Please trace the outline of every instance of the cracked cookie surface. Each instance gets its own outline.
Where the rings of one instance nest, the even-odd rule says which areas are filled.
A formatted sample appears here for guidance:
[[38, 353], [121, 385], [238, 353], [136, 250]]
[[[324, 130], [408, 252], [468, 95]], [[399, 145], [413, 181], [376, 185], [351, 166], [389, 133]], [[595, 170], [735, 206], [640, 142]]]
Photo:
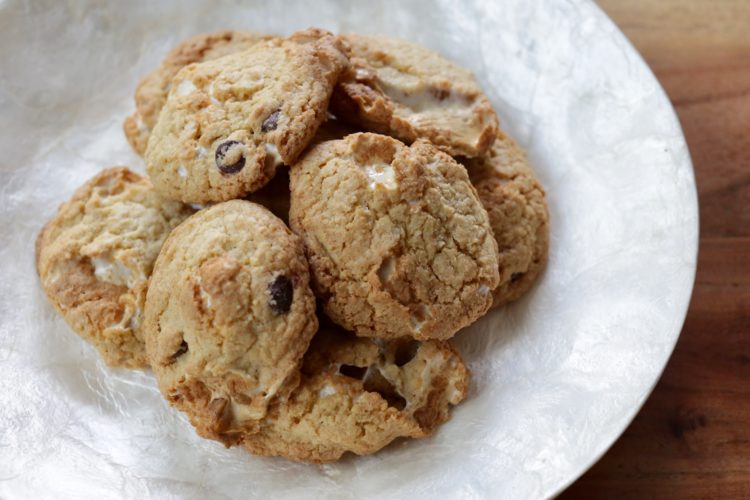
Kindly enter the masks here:
[[154, 189], [148, 180], [123, 167], [114, 167], [101, 172], [78, 189], [70, 200], [62, 205], [55, 216], [43, 228], [36, 241], [36, 264], [42, 287], [51, 303], [76, 333], [95, 346], [108, 365], [134, 368], [147, 367], [148, 362], [142, 337], [142, 312], [152, 268], [162, 244], [171, 230], [193, 212], [181, 203], [164, 200]]
[[500, 284], [493, 292], [494, 300], [493, 307], [504, 305], [519, 298], [531, 288], [546, 265], [549, 246], [549, 219], [545, 193], [530, 165], [524, 151], [511, 139], [499, 133], [497, 138], [487, 154], [479, 158], [462, 160], [467, 168], [471, 181], [488, 213], [491, 226], [498, 245]]
[[349, 46], [351, 64], [336, 88], [331, 102], [334, 113], [369, 130], [394, 136], [408, 143], [420, 138], [428, 139], [440, 149], [452, 155], [477, 156], [485, 152], [494, 140], [499, 121], [487, 97], [480, 89], [472, 73], [423, 46], [402, 40], [380, 36], [369, 36], [349, 34], [342, 36]]
[[246, 437], [244, 447], [256, 454], [278, 456], [309, 462], [328, 462], [338, 460], [346, 451], [361, 455], [374, 453], [399, 437], [421, 438], [430, 435], [437, 426], [449, 418], [449, 409], [464, 399], [469, 381], [469, 373], [459, 355], [448, 343], [440, 341], [421, 342], [405, 339], [381, 341], [356, 337], [323, 320], [320, 328], [304, 358], [299, 386], [288, 399], [273, 406], [261, 424], [258, 433]]
[[314, 147], [291, 170], [290, 226], [304, 239], [317, 295], [327, 314], [337, 323], [361, 336], [388, 338], [408, 336], [420, 339], [447, 339], [483, 315], [492, 303], [492, 291], [498, 284], [497, 245], [492, 235], [487, 214], [470, 183], [464, 167], [426, 141], [418, 141], [409, 146], [389, 137], [370, 133], [351, 134], [341, 140], [325, 142]]
[[144, 155], [148, 140], [169, 92], [172, 80], [178, 71], [189, 64], [211, 60], [250, 48], [257, 42], [270, 39], [270, 36], [248, 31], [233, 30], [225, 30], [212, 33], [199, 34], [183, 41], [171, 50], [157, 68], [142, 79], [136, 88], [135, 97], [136, 111], [124, 121], [123, 127], [127, 140], [139, 155]]
[[241, 197], [259, 189], [271, 179], [280, 164], [293, 164], [315, 134], [318, 127], [326, 117], [328, 103], [334, 84], [348, 63], [341, 41], [326, 31], [312, 29], [296, 33], [285, 39], [275, 39], [257, 43], [249, 49], [217, 59], [184, 67], [174, 78], [169, 95], [149, 140], [145, 156], [148, 172], [155, 186], [167, 197], [191, 203], [217, 202]]
[[236, 444], [247, 434], [254, 433], [272, 400], [287, 394], [296, 386], [300, 361], [317, 327], [315, 300], [309, 287], [309, 273], [301, 241], [276, 217], [260, 205], [241, 200], [233, 200], [201, 210], [175, 229], [165, 243], [156, 262], [146, 301], [144, 332], [148, 354], [161, 391], [168, 401], [187, 414], [201, 436], [220, 441], [227, 445]]

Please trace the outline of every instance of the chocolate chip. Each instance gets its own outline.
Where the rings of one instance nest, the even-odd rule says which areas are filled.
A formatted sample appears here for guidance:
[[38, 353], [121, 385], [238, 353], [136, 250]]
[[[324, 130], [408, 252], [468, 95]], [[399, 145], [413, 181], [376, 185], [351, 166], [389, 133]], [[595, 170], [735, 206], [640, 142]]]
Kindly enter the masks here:
[[367, 371], [367, 367], [358, 367], [358, 366], [342, 364], [339, 368], [339, 373], [342, 375], [359, 380], [361, 380], [365, 375]]
[[278, 315], [287, 313], [290, 309], [293, 299], [293, 285], [290, 279], [283, 275], [279, 275], [268, 285], [268, 291], [270, 296], [269, 305], [274, 313]]
[[277, 110], [272, 113], [262, 122], [261, 129], [262, 132], [268, 132], [276, 129], [278, 125], [278, 121], [280, 113], [280, 110]]
[[245, 166], [245, 157], [239, 149], [243, 144], [241, 142], [234, 140], [229, 140], [222, 143], [217, 147], [215, 155], [215, 161], [218, 168], [223, 174], [233, 174], [239, 172]]
[[179, 347], [169, 358], [169, 360], [167, 364], [171, 364], [175, 362], [177, 359], [188, 351], [188, 345], [186, 341], [184, 340], [183, 339]]
[[520, 272], [515, 272], [517, 273], [513, 273], [510, 278], [511, 283], [517, 282], [519, 280], [523, 277], [524, 273]]

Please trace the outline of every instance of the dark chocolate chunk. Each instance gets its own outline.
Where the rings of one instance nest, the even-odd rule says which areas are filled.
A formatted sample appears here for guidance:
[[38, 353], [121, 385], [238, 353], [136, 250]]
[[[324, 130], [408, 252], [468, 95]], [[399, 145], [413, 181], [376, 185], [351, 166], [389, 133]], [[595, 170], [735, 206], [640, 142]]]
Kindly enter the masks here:
[[274, 313], [278, 314], [278, 315], [287, 313], [290, 309], [293, 299], [293, 285], [291, 280], [287, 277], [283, 275], [279, 275], [268, 285], [269, 299], [269, 305]]
[[276, 129], [278, 125], [278, 121], [280, 113], [280, 110], [277, 110], [272, 113], [262, 122], [261, 129], [262, 132], [268, 132]]
[[183, 339], [179, 347], [170, 357], [170, 364], [175, 362], [177, 359], [188, 351], [188, 345], [186, 341], [184, 340]]
[[517, 282], [519, 280], [523, 277], [525, 273], [520, 272], [516, 272], [511, 275], [510, 280], [511, 283]]
[[242, 170], [245, 164], [245, 158], [241, 151], [232, 151], [242, 146], [241, 142], [234, 140], [229, 140], [222, 143], [217, 147], [215, 155], [215, 161], [218, 168], [223, 174], [234, 174]]

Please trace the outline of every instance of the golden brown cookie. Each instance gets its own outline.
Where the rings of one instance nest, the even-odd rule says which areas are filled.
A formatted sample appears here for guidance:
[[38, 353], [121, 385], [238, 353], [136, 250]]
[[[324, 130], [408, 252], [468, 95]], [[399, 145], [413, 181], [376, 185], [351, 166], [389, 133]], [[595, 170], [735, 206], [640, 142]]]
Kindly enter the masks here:
[[162, 244], [171, 230], [193, 212], [181, 203], [164, 200], [153, 188], [148, 180], [123, 167], [115, 167], [103, 171], [80, 187], [69, 201], [63, 204], [53, 219], [46, 224], [36, 240], [36, 262], [41, 284], [51, 303], [76, 333], [96, 347], [102, 357], [109, 365], [134, 368], [148, 366], [142, 335], [141, 317], [152, 268]]
[[199, 34], [182, 42], [169, 52], [158, 68], [144, 77], [139, 84], [135, 93], [136, 111], [124, 121], [123, 128], [129, 143], [140, 156], [144, 154], [151, 131], [155, 125], [160, 112], [166, 100], [173, 78], [180, 69], [192, 63], [207, 61], [247, 49], [260, 41], [267, 40], [273, 37], [248, 31], [236, 31], [227, 30], [211, 33]]
[[494, 140], [499, 121], [488, 98], [480, 89], [472, 73], [423, 46], [402, 40], [385, 37], [348, 34], [342, 36], [350, 47], [350, 67], [343, 76], [332, 97], [333, 113], [366, 129], [394, 136], [408, 143], [420, 138], [427, 139], [442, 150], [452, 155], [477, 156], [485, 152]]
[[355, 337], [325, 322], [305, 355], [300, 385], [287, 400], [276, 403], [261, 424], [259, 432], [245, 437], [244, 446], [255, 454], [278, 456], [309, 462], [328, 462], [338, 460], [346, 451], [361, 455], [374, 453], [399, 437], [421, 438], [430, 435], [437, 426], [448, 419], [450, 407], [459, 403], [465, 396], [469, 380], [469, 373], [457, 352], [446, 342], [436, 341], [419, 342], [405, 339], [382, 341]]
[[479, 158], [462, 160], [467, 168], [471, 181], [488, 213], [491, 226], [498, 244], [500, 284], [494, 291], [494, 307], [506, 304], [519, 298], [532, 286], [544, 268], [547, 260], [549, 244], [549, 219], [545, 193], [530, 165], [524, 151], [511, 139], [500, 133], [488, 153]]
[[328, 103], [334, 84], [348, 63], [340, 41], [329, 33], [321, 30], [307, 30], [283, 39], [276, 39], [257, 43], [247, 50], [217, 59], [187, 66], [174, 77], [172, 87], [149, 141], [145, 157], [148, 172], [157, 189], [168, 197], [190, 203], [216, 202], [242, 197], [261, 188], [273, 177], [278, 166], [283, 163], [291, 166], [310, 141], [326, 116]]
[[156, 262], [146, 301], [144, 329], [148, 354], [161, 391], [168, 401], [187, 414], [200, 435], [229, 445], [239, 443], [245, 434], [255, 432], [269, 405], [277, 398], [285, 396], [297, 385], [300, 362], [317, 327], [315, 300], [309, 287], [309, 273], [301, 241], [276, 217], [260, 205], [241, 200], [233, 200], [201, 210], [175, 229], [165, 243]]
[[482, 206], [463, 166], [426, 141], [420, 140], [409, 146], [387, 136], [368, 133], [351, 134], [341, 140], [324, 142], [313, 148], [291, 170], [290, 225], [304, 240], [313, 276], [314, 287], [325, 312], [337, 323], [361, 336], [388, 338], [408, 336], [420, 339], [446, 339], [484, 314], [492, 303], [492, 291], [498, 284], [498, 256], [487, 213]]

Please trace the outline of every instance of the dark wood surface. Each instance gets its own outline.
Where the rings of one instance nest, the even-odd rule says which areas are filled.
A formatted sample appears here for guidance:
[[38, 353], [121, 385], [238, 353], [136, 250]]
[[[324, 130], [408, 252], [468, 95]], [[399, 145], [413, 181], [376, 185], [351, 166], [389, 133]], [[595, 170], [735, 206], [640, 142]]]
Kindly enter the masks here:
[[750, 0], [599, 0], [599, 5], [609, 14], [641, 52], [665, 88], [680, 117], [694, 164], [700, 203], [701, 234], [697, 278], [689, 312], [677, 347], [659, 384], [627, 431], [595, 466], [560, 497], [565, 498], [750, 498]]

